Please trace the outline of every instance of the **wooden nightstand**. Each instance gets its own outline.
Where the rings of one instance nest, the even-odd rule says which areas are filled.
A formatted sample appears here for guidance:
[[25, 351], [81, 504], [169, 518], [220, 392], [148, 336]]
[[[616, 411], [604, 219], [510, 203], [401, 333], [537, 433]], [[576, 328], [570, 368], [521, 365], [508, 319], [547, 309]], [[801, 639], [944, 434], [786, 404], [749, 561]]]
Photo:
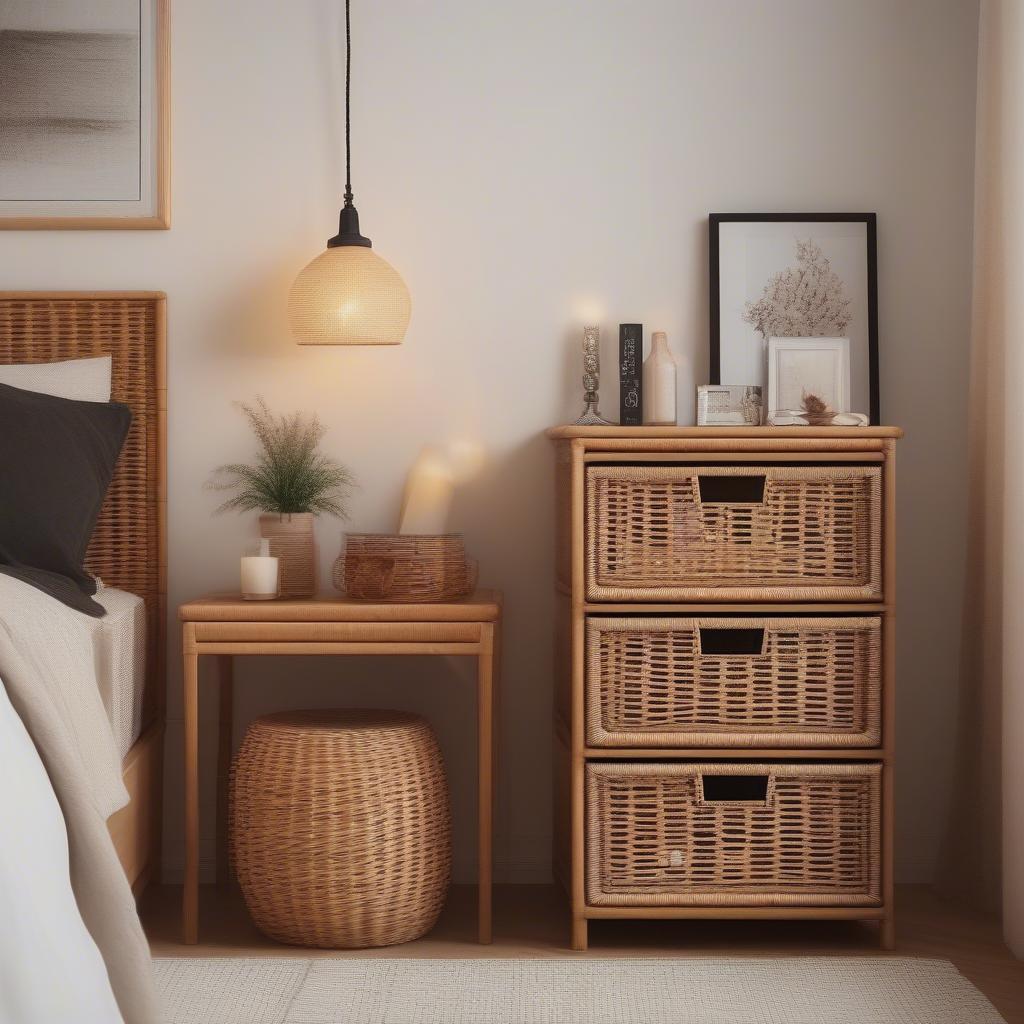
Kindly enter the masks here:
[[378, 604], [328, 595], [296, 600], [244, 601], [236, 594], [207, 596], [181, 606], [184, 667], [185, 869], [182, 916], [185, 943], [198, 942], [199, 830], [198, 697], [200, 656], [217, 656], [220, 670], [217, 823], [217, 880], [227, 880], [227, 785], [231, 754], [233, 699], [232, 657], [238, 655], [463, 655], [477, 658], [478, 729], [479, 883], [478, 939], [489, 944], [492, 934], [492, 825], [495, 749], [493, 721], [500, 660], [501, 593], [479, 591], [463, 600], [433, 604]]

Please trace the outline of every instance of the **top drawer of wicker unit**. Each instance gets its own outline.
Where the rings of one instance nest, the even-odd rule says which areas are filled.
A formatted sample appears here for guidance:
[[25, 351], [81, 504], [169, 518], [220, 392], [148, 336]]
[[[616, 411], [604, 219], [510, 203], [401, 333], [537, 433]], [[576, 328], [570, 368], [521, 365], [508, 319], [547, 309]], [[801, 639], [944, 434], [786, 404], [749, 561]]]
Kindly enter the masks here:
[[880, 467], [855, 465], [721, 465], [597, 464], [586, 471], [586, 598], [599, 601], [800, 600], [876, 600], [882, 596], [882, 484]]

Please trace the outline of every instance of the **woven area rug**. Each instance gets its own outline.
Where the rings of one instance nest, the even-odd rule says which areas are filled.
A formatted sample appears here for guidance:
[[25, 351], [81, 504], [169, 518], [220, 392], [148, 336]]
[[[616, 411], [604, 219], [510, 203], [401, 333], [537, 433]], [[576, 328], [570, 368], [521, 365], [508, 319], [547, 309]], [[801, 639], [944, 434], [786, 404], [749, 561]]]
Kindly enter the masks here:
[[869, 957], [852, 958], [447, 960], [383, 959], [157, 959], [156, 972], [167, 1024], [698, 1024], [1005, 1024], [988, 1000], [947, 961]]

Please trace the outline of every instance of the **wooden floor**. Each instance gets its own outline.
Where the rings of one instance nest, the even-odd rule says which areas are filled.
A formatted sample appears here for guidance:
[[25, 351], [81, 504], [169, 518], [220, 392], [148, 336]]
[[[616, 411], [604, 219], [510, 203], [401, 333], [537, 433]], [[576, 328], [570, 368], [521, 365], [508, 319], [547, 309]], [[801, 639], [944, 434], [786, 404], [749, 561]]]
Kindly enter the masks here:
[[317, 956], [471, 958], [714, 956], [895, 955], [950, 959], [995, 1004], [1009, 1024], [1024, 1024], [1024, 967], [1004, 947], [996, 919], [943, 902], [924, 886], [904, 886], [897, 889], [898, 948], [894, 954], [881, 954], [871, 926], [845, 922], [737, 922], [607, 921], [590, 923], [591, 951], [576, 954], [568, 950], [568, 918], [560, 891], [548, 886], [499, 886], [495, 894], [495, 943], [489, 947], [475, 944], [475, 888], [455, 886], [441, 919], [429, 936], [416, 942], [384, 949], [355, 951], [316, 951], [279, 945], [262, 936], [251, 923], [238, 894], [205, 886], [201, 896], [200, 945], [187, 947], [180, 942], [180, 887], [150, 889], [143, 901], [142, 915], [154, 956]]

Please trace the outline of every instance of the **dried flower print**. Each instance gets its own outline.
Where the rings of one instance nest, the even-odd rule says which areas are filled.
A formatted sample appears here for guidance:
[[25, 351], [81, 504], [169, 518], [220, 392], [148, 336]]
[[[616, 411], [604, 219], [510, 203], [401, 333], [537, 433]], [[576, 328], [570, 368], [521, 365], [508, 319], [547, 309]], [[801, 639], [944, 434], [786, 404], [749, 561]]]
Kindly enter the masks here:
[[769, 337], [843, 337], [852, 319], [852, 301], [846, 296], [842, 279], [831, 269], [831, 262], [813, 239], [797, 242], [797, 265], [775, 273], [765, 286], [760, 299], [748, 303], [742, 320], [753, 325], [766, 342]]

